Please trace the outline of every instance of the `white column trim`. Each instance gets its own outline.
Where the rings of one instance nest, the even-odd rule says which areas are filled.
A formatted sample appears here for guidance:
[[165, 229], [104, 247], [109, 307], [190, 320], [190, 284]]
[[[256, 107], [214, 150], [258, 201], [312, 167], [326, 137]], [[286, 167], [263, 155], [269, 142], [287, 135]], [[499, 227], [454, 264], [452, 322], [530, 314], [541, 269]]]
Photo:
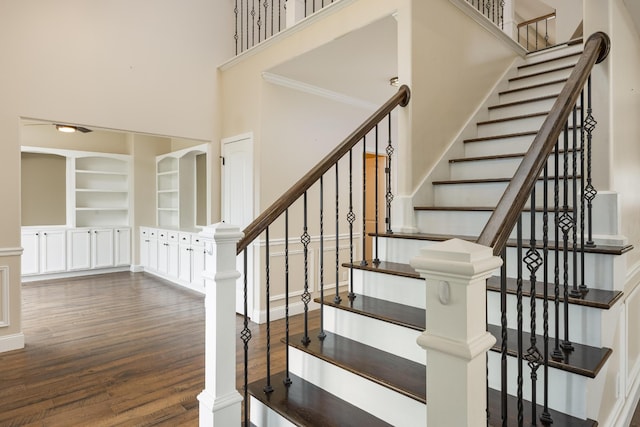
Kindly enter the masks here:
[[9, 266], [0, 266], [0, 328], [7, 327], [10, 325], [9, 318]]

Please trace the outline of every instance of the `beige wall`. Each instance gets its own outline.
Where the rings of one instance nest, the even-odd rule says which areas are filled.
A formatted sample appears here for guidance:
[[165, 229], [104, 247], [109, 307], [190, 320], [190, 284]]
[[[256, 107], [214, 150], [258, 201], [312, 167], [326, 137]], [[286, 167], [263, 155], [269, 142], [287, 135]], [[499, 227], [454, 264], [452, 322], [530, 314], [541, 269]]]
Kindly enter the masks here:
[[40, 225], [66, 225], [66, 166], [67, 162], [65, 157], [55, 155], [34, 153], [21, 153], [21, 205], [22, 213], [21, 222], [23, 226]]
[[53, 125], [40, 123], [26, 122], [21, 126], [21, 145], [56, 149], [99, 152], [117, 154], [130, 154], [125, 133], [100, 130], [94, 130], [89, 133], [83, 133], [79, 132], [71, 133], [65, 133], [57, 131]]
[[[178, 2], [169, 0], [111, 1], [62, 0], [56, 2], [0, 0], [0, 49], [3, 53], [3, 77], [0, 81], [0, 91], [3, 101], [0, 105], [0, 183], [17, 183], [20, 179], [20, 118], [40, 119], [102, 128], [209, 141], [219, 141], [219, 130], [214, 119], [219, 111], [216, 66], [233, 53], [233, 5], [231, 0], [189, 0]], [[3, 207], [0, 213], [0, 249], [20, 247], [20, 193], [18, 185], [3, 185], [0, 190]], [[9, 292], [10, 326], [0, 328], [0, 343], [20, 333], [20, 278], [19, 257], [8, 255], [0, 259], [0, 265], [11, 264]]]

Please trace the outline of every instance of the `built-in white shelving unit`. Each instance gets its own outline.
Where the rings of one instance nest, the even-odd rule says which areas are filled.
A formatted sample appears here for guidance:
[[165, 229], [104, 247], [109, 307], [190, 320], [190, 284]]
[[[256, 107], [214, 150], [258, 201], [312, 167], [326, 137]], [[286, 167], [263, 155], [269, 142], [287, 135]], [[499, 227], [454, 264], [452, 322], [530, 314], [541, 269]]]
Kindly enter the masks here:
[[197, 207], [199, 203], [206, 203], [206, 197], [199, 197], [197, 190], [198, 186], [197, 161], [197, 156], [206, 154], [209, 147], [205, 144], [161, 155], [156, 157], [156, 196], [157, 226], [169, 229], [185, 229], [190, 230], [195, 228], [197, 224]]
[[75, 212], [75, 226], [79, 227], [98, 226], [124, 226], [129, 224], [129, 163], [126, 159], [102, 156], [75, 157], [75, 186], [74, 190], [75, 196], [75, 204], [73, 208]]

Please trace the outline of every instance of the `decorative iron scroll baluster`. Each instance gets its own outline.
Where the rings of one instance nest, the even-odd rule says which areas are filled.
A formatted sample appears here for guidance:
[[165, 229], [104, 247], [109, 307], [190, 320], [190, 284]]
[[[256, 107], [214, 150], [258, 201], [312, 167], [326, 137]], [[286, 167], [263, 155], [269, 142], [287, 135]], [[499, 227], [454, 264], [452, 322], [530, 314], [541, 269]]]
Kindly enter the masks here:
[[501, 333], [502, 337], [501, 348], [501, 412], [502, 426], [507, 427], [507, 421], [508, 417], [507, 410], [507, 390], [508, 384], [507, 377], [508, 369], [507, 365], [508, 335], [507, 310], [507, 251], [505, 246], [502, 251], [501, 257], [503, 261], [501, 268], [500, 281], [501, 293], [500, 298], [501, 320]]
[[265, 251], [265, 261], [266, 295], [265, 294], [266, 302], [266, 375], [267, 375], [266, 379], [267, 383], [263, 389], [265, 393], [270, 393], [274, 390], [271, 384], [271, 366], [270, 362], [271, 358], [271, 346], [270, 313], [270, 256], [269, 249], [270, 247], [269, 230], [268, 226], [265, 231], [266, 242]]
[[[248, 366], [249, 342], [252, 337], [251, 331], [248, 326], [249, 322], [248, 309], [248, 285], [247, 270], [248, 272], [247, 262], [248, 258], [247, 249], [243, 251], [244, 266], [243, 264], [243, 328], [240, 335], [243, 345], [243, 355], [244, 367]], [[248, 369], [244, 369], [243, 383], [244, 383], [243, 391], [244, 397], [244, 402], [248, 402]], [[245, 404], [244, 407], [244, 415], [245, 425], [249, 426], [249, 405]]]
[[363, 176], [362, 203], [362, 259], [360, 265], [365, 266], [368, 264], [366, 260], [366, 199], [366, 147], [366, 134], [363, 138], [362, 170], [363, 171], [362, 178]]
[[245, 50], [244, 43], [244, 21], [243, 10], [244, 0], [240, 0], [240, 13], [239, 17], [240, 25], [240, 51], [244, 51]]
[[548, 24], [549, 20], [547, 18], [545, 21], [545, 38], [544, 36], [545, 42], [545, 47], [548, 47], [549, 45], [549, 41]]
[[[349, 238], [350, 242], [349, 246], [350, 258], [350, 265], [353, 266], [354, 258], [353, 228], [356, 217], [353, 211], [353, 150], [349, 150], [349, 211], [347, 215], [347, 219], [349, 224]], [[354, 274], [354, 270], [351, 266], [349, 269], [350, 275], [349, 292], [348, 297], [352, 302], [355, 298], [355, 293], [353, 292]]]
[[335, 292], [334, 303], [338, 304], [342, 302], [339, 292], [339, 273], [340, 269], [339, 248], [339, 177], [338, 162], [335, 165], [335, 210], [336, 208], [335, 217], [335, 223], [336, 237], [335, 244], [336, 248], [335, 259], [335, 266], [336, 270], [335, 281], [336, 279], [335, 288]]
[[271, 20], [271, 32], [270, 34], [271, 36], [275, 34], [274, 27], [274, 0], [271, 0], [271, 17], [270, 22]]
[[[259, 0], [258, 1], [258, 42], [261, 42], [262, 36], [261, 28], [263, 23], [263, 21], [261, 9], [260, 5]], [[265, 19], [266, 21], [266, 17], [265, 15]]]
[[581, 275], [581, 282], [579, 288], [582, 294], [586, 294], [589, 290], [585, 284], [585, 225], [585, 188], [585, 133], [584, 129], [585, 125], [585, 117], [584, 88], [580, 95], [581, 117], [580, 121], [581, 125], [580, 140], [580, 186], [581, 190], [580, 203], [580, 231]]
[[263, 6], [264, 8], [264, 17], [265, 21], [264, 28], [264, 39], [266, 40], [268, 37], [268, 26], [266, 20], [267, 20], [268, 12], [268, 7], [269, 5], [268, 0], [264, 0]]
[[235, 0], [234, 12], [235, 18], [235, 31], [234, 35], [235, 45], [235, 54], [237, 55], [239, 52], [239, 47], [238, 42], [239, 44], [238, 23], [238, 12], [239, 14], [238, 5], [238, 0]]
[[539, 35], [538, 26], [538, 22], [536, 22], [535, 25], [535, 50], [538, 50], [538, 43]]
[[[255, 16], [256, 15], [255, 8], [255, 0], [252, 0], [252, 8], [250, 13], [252, 21], [252, 27], [251, 25], [252, 30], [251, 33], [251, 45], [253, 46], [256, 44], [255, 39], [255, 31], [256, 27]], [[261, 24], [260, 17], [257, 22], [258, 30], [258, 34]], [[260, 40], [260, 35], [259, 37], [259, 42]]]
[[572, 122], [573, 126], [572, 159], [573, 172], [572, 187], [573, 192], [572, 196], [573, 206], [572, 250], [573, 262], [573, 279], [572, 288], [569, 295], [574, 298], [581, 298], [582, 294], [578, 288], [578, 248], [577, 243], [578, 239], [577, 235], [578, 229], [577, 225], [578, 211], [577, 213], [578, 205], [577, 196], [578, 192], [577, 185], [578, 180], [577, 145], [578, 138], [577, 133], [577, 105], [575, 105], [573, 111], [573, 118]]
[[552, 359], [556, 361], [562, 361], [564, 356], [560, 348], [560, 333], [559, 329], [560, 321], [560, 315], [559, 311], [560, 299], [559, 290], [560, 286], [559, 267], [559, 235], [560, 225], [559, 221], [560, 217], [559, 202], [559, 177], [560, 173], [559, 164], [559, 141], [557, 141], [554, 150], [554, 213], [554, 239], [556, 246], [554, 253], [554, 284], [555, 330], [554, 349], [552, 353]]
[[500, 5], [500, 28], [504, 30], [504, 12], [505, 0], [501, 0]]
[[596, 190], [592, 184], [592, 134], [597, 124], [597, 122], [592, 115], [591, 84], [591, 76], [589, 76], [587, 83], [587, 118], [586, 116], [583, 130], [587, 132], [587, 185], [585, 189], [585, 198], [587, 201], [587, 211], [588, 219], [587, 223], [588, 227], [588, 239], [585, 245], [588, 247], [595, 247], [592, 231], [592, 203], [597, 194]]
[[563, 277], [564, 319], [564, 339], [561, 345], [564, 351], [571, 351], [573, 348], [569, 339], [569, 312], [568, 308], [569, 290], [569, 267], [568, 262], [569, 258], [568, 251], [568, 237], [570, 229], [574, 226], [573, 219], [568, 211], [569, 174], [568, 151], [568, 140], [569, 138], [568, 123], [565, 123], [564, 130], [563, 174], [563, 201], [562, 214], [560, 220], [560, 225], [563, 235]]
[[517, 224], [517, 254], [516, 258], [517, 262], [517, 289], [516, 293], [517, 303], [517, 352], [518, 356], [517, 395], [517, 408], [518, 426], [523, 427], [524, 410], [523, 407], [523, 362], [524, 358], [523, 343], [523, 308], [522, 304], [523, 296], [522, 253], [522, 214], [520, 214]]
[[379, 150], [378, 145], [379, 141], [378, 134], [378, 124], [375, 127], [375, 172], [374, 176], [375, 182], [375, 245], [375, 253], [373, 258], [373, 262], [376, 266], [380, 264], [379, 253], [379, 240], [378, 236], [379, 230], [379, 184], [378, 180], [379, 162]]
[[549, 388], [548, 390], [549, 374], [548, 368], [549, 360], [549, 328], [548, 285], [548, 255], [549, 247], [548, 224], [548, 187], [549, 183], [548, 170], [548, 162], [544, 165], [543, 176], [543, 259], [542, 263], [543, 269], [543, 351], [544, 358], [543, 363], [544, 386], [543, 393], [543, 411], [540, 417], [541, 422], [545, 425], [550, 425], [553, 421], [548, 408], [548, 402]]
[[290, 285], [289, 278], [290, 280], [289, 268], [289, 211], [288, 208], [285, 212], [285, 346], [286, 350], [285, 361], [286, 366], [285, 371], [285, 377], [283, 380], [284, 385], [288, 386], [292, 384], [289, 373], [290, 371], [289, 364], [290, 366], [289, 351], [290, 334], [289, 309], [289, 291]]
[[392, 140], [391, 113], [388, 116], [388, 144], [386, 150], [387, 155], [385, 172], [386, 176], [386, 193], [385, 197], [386, 201], [386, 216], [385, 220], [386, 224], [386, 232], [390, 234], [393, 233], [391, 226], [391, 204], [394, 197], [392, 191], [392, 178], [391, 174], [392, 170], [392, 157], [394, 150], [392, 144]]
[[304, 334], [301, 341], [304, 345], [308, 345], [310, 341], [308, 334], [308, 305], [311, 299], [309, 291], [308, 257], [308, 249], [311, 239], [308, 233], [308, 197], [306, 191], [303, 198], [303, 233], [301, 237], [301, 243], [303, 244], [304, 266], [304, 290], [301, 296], [301, 299], [304, 305]]
[[324, 223], [323, 225], [324, 217], [324, 210], [323, 195], [324, 189], [322, 175], [319, 182], [320, 188], [320, 207], [319, 205], [320, 233], [319, 265], [320, 271], [320, 331], [317, 337], [321, 340], [324, 340], [326, 336], [324, 329]]
[[531, 192], [530, 235], [530, 246], [524, 258], [524, 261], [530, 273], [530, 346], [527, 350], [525, 357], [530, 369], [531, 384], [531, 417], [532, 421], [536, 420], [537, 402], [536, 389], [537, 375], [537, 371], [543, 362], [543, 358], [537, 346], [536, 329], [536, 275], [537, 271], [542, 264], [542, 259], [536, 247], [535, 231], [536, 217], [535, 207], [536, 199], [536, 190], [534, 186]]

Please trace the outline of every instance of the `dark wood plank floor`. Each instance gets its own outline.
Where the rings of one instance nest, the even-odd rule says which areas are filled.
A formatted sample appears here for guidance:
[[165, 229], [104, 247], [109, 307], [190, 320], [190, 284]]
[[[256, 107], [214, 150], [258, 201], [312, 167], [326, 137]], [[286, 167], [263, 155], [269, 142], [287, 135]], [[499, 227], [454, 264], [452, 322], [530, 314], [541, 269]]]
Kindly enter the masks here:
[[[23, 327], [26, 337], [26, 349], [0, 353], [0, 426], [113, 426], [117, 425], [198, 426], [198, 402], [196, 397], [204, 387], [204, 297], [144, 274], [116, 273], [107, 275], [23, 284]], [[260, 347], [264, 348], [265, 328], [250, 324], [256, 349], [250, 353], [250, 362], [256, 379], [264, 376], [264, 364]], [[277, 339], [272, 347], [272, 362], [284, 366], [282, 346]], [[274, 335], [284, 328], [282, 321], [271, 325]], [[241, 317], [236, 317], [236, 327], [241, 327]], [[297, 321], [291, 329], [299, 329]]]
[[[23, 327], [27, 344], [25, 349], [0, 354], [0, 426], [178, 426], [198, 426], [198, 403], [196, 397], [204, 386], [204, 316], [203, 297], [144, 274], [117, 273], [107, 275], [32, 283], [23, 285]], [[253, 346], [249, 356], [253, 381], [265, 376], [265, 358], [266, 334], [265, 327], [250, 323]], [[284, 345], [279, 339], [271, 338], [272, 371], [277, 372], [284, 368]], [[272, 324], [272, 337], [283, 336], [284, 322], [279, 321]], [[292, 318], [291, 333], [299, 333], [302, 329], [300, 316]], [[318, 313], [310, 314], [310, 328], [318, 326]], [[640, 407], [630, 425], [640, 427]], [[242, 317], [236, 317], [236, 329], [242, 329]], [[242, 346], [237, 346], [238, 355], [242, 355]], [[241, 366], [236, 371], [240, 382]]]

